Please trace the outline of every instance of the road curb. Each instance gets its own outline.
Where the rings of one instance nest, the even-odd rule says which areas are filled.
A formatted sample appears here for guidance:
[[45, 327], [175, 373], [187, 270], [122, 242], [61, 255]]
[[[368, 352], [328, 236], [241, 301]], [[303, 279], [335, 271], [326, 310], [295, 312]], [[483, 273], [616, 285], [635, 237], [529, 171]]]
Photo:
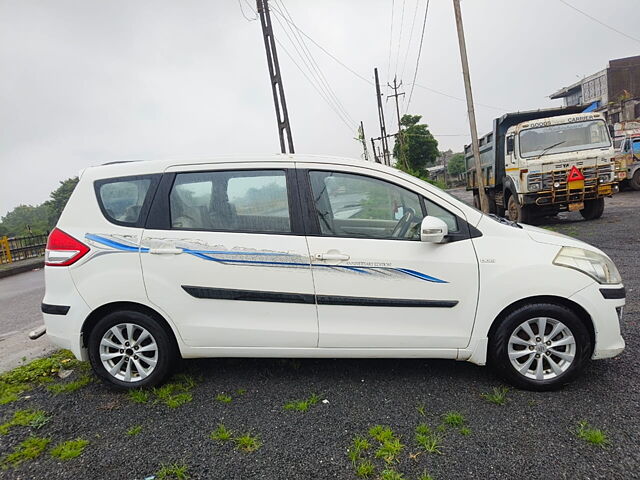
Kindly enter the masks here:
[[11, 268], [4, 270], [0, 270], [0, 279], [21, 273], [44, 267], [44, 259], [36, 262], [28, 262], [23, 265], [17, 265]]

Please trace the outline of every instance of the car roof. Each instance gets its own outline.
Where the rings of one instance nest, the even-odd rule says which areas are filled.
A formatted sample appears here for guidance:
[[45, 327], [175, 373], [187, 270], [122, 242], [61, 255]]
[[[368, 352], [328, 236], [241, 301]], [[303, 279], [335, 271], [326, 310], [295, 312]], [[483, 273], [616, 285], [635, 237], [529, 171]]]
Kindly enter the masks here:
[[139, 175], [164, 172], [168, 167], [187, 166], [194, 166], [221, 163], [298, 162], [361, 166], [373, 166], [378, 164], [360, 159], [325, 155], [293, 154], [267, 154], [261, 155], [257, 154], [237, 155], [224, 155], [191, 159], [132, 160], [128, 161], [115, 161], [96, 166], [89, 167], [82, 172], [83, 175], [87, 173], [94, 179], [133, 175]]

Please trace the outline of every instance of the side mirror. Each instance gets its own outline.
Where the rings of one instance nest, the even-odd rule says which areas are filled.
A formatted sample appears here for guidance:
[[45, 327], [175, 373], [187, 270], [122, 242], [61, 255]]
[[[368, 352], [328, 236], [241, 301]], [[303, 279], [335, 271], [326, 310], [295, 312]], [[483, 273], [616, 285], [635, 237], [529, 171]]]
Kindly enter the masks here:
[[509, 154], [513, 152], [514, 150], [514, 138], [513, 136], [509, 136], [506, 140], [506, 145], [507, 153]]
[[420, 233], [420, 238], [422, 242], [439, 243], [443, 243], [445, 238], [448, 233], [448, 227], [446, 223], [439, 218], [431, 216], [425, 216], [421, 222]]

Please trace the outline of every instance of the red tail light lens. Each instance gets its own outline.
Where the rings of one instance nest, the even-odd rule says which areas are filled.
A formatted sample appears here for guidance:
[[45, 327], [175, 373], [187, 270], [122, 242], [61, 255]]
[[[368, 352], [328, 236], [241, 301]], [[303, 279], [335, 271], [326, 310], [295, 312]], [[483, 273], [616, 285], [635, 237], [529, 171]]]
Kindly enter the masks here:
[[68, 266], [73, 264], [90, 251], [89, 247], [56, 227], [49, 235], [46, 247], [45, 256], [45, 265], [50, 266]]

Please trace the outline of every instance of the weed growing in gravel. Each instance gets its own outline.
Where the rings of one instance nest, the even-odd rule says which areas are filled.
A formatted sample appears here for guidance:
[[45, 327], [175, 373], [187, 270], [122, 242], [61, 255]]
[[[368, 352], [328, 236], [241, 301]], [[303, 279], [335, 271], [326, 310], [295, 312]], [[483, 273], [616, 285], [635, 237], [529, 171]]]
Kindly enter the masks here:
[[382, 458], [386, 463], [390, 464], [396, 461], [397, 457], [401, 452], [404, 447], [399, 438], [395, 438], [384, 441], [377, 451], [375, 453], [375, 458]]
[[466, 421], [463, 415], [460, 412], [453, 411], [446, 413], [443, 417], [444, 424], [453, 427], [462, 427]]
[[316, 405], [320, 401], [320, 397], [317, 394], [313, 393], [308, 399], [304, 400], [295, 400], [288, 402], [284, 405], [284, 409], [287, 410], [301, 411], [304, 412], [308, 411], [311, 406]]
[[165, 403], [169, 408], [176, 408], [186, 403], [191, 402], [193, 398], [190, 392], [197, 384], [199, 382], [193, 377], [186, 374], [178, 374], [173, 377], [172, 381], [167, 383], [160, 387], [154, 388], [153, 392], [156, 396], [158, 401]]
[[464, 436], [467, 436], [471, 434], [471, 429], [468, 427], [464, 426], [460, 428], [460, 434]]
[[10, 467], [16, 467], [25, 461], [34, 459], [44, 452], [51, 440], [47, 438], [41, 438], [32, 436], [22, 442], [16, 447], [12, 453], [8, 454], [0, 460], [0, 465], [3, 469], [7, 469]]
[[188, 471], [188, 466], [183, 463], [175, 463], [171, 464], [163, 464], [160, 469], [155, 475], [157, 480], [188, 480], [190, 477]]
[[236, 445], [238, 449], [247, 452], [252, 452], [258, 450], [262, 445], [262, 444], [257, 435], [251, 435], [250, 433], [246, 433], [242, 435], [235, 438]]
[[387, 470], [382, 471], [381, 476], [381, 480], [405, 480], [405, 479], [404, 475], [394, 470], [387, 469]]
[[417, 406], [416, 409], [421, 416], [426, 416], [426, 406], [423, 404], [421, 404]]
[[247, 390], [242, 388], [238, 389], [237, 388], [236, 393], [237, 395], [242, 396], [246, 394]]
[[441, 454], [442, 445], [440, 437], [436, 433], [432, 432], [429, 426], [423, 423], [417, 426], [415, 430], [415, 440], [418, 446], [419, 446], [427, 452], [430, 453]]
[[219, 402], [223, 403], [227, 403], [227, 404], [232, 402], [232, 397], [229, 395], [223, 394], [219, 394], [214, 398]]
[[418, 480], [434, 480], [432, 476], [429, 474], [428, 474], [426, 470], [418, 477]]
[[141, 389], [128, 390], [127, 395], [132, 402], [141, 404], [149, 402], [150, 396], [149, 391]]
[[6, 435], [12, 427], [19, 426], [29, 426], [38, 429], [45, 425], [49, 420], [49, 418], [43, 410], [35, 411], [28, 409], [20, 410], [15, 412], [11, 420], [3, 424], [0, 424], [0, 435]]
[[90, 442], [84, 439], [79, 438], [77, 439], [64, 442], [59, 444], [50, 451], [51, 455], [55, 458], [62, 460], [69, 460], [77, 457], [83, 452], [86, 447]]
[[76, 392], [76, 391], [92, 382], [93, 378], [89, 375], [84, 375], [76, 380], [64, 383], [56, 384], [48, 386], [47, 389], [55, 394]]
[[575, 433], [577, 437], [591, 444], [604, 447], [610, 443], [606, 434], [602, 430], [598, 429], [594, 429], [585, 421], [580, 421], [576, 430]]
[[375, 466], [369, 461], [365, 460], [356, 466], [356, 475], [361, 478], [367, 478], [374, 474], [375, 470]]
[[498, 405], [504, 405], [507, 401], [507, 393], [509, 392], [509, 388], [505, 387], [493, 387], [492, 392], [486, 393], [482, 393], [480, 396], [488, 402]]
[[136, 425], [131, 427], [126, 431], [126, 434], [129, 436], [135, 436], [142, 432], [142, 426], [140, 425]]
[[219, 424], [217, 428], [210, 434], [210, 439], [221, 442], [226, 442], [232, 438], [232, 434], [231, 430], [227, 429], [224, 424]]
[[9, 403], [18, 399], [21, 394], [31, 389], [36, 385], [47, 382], [51, 382], [61, 369], [68, 369], [77, 368], [84, 369], [88, 368], [86, 363], [76, 360], [72, 353], [67, 350], [60, 350], [48, 357], [37, 359], [25, 365], [20, 366], [10, 371], [0, 375], [0, 405]]
[[351, 461], [354, 465], [361, 459], [361, 454], [366, 451], [370, 449], [370, 442], [364, 436], [357, 435], [353, 440], [352, 445], [348, 449], [348, 456]]
[[384, 442], [384, 441], [392, 439], [394, 436], [393, 432], [390, 427], [386, 426], [376, 425], [368, 430], [371, 437], [380, 442]]

